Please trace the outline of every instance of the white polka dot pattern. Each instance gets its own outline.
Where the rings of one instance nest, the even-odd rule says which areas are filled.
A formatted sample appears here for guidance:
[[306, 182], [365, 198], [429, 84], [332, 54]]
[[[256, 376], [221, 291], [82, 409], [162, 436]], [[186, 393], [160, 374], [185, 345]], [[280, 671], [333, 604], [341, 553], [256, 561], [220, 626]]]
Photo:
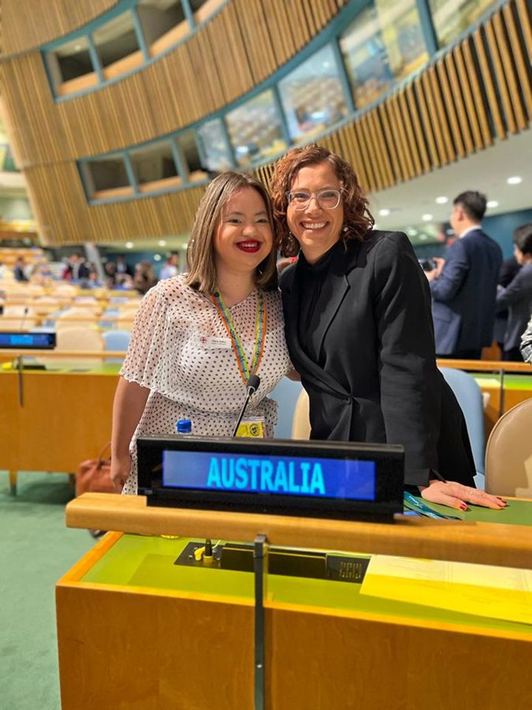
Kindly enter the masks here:
[[[176, 421], [182, 418], [192, 419], [194, 435], [230, 436], [246, 395], [233, 347], [205, 347], [201, 342], [213, 337], [228, 340], [228, 334], [216, 307], [211, 299], [184, 285], [183, 274], [160, 282], [145, 295], [136, 316], [131, 340], [121, 373], [125, 379], [151, 389], [146, 406], [131, 443], [132, 469], [122, 493], [137, 494], [136, 437], [147, 434], [176, 434]], [[286, 346], [280, 291], [263, 293], [267, 316], [264, 352], [259, 368], [260, 386], [250, 401], [246, 414], [264, 416], [266, 427], [265, 435], [272, 438], [277, 416], [277, 404], [265, 396], [292, 367]], [[253, 360], [258, 292], [254, 291], [244, 300], [230, 308], [231, 316], [249, 362]]]

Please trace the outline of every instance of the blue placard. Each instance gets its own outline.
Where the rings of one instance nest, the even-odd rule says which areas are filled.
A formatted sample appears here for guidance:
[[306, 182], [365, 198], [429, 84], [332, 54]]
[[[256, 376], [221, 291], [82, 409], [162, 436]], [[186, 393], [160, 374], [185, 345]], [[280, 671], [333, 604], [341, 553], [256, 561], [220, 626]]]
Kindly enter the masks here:
[[164, 488], [180, 488], [212, 491], [301, 496], [319, 498], [372, 501], [376, 500], [375, 471], [375, 461], [292, 457], [287, 456], [197, 452], [164, 450], [163, 455], [163, 469], [162, 482]]
[[5, 332], [0, 334], [0, 348], [24, 348], [47, 349], [53, 348], [56, 342], [54, 333], [47, 332], [41, 333], [13, 333]]

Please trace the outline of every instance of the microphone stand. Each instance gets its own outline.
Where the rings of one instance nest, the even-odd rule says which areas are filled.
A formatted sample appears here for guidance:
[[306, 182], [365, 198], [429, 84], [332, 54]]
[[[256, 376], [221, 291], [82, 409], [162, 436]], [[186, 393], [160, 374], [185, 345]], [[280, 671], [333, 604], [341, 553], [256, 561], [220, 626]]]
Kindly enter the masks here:
[[249, 378], [247, 384], [247, 395], [245, 401], [241, 410], [232, 434], [232, 437], [235, 437], [246, 409], [248, 405], [250, 398], [255, 392], [258, 388], [260, 383], [260, 378], [256, 375], [252, 374]]

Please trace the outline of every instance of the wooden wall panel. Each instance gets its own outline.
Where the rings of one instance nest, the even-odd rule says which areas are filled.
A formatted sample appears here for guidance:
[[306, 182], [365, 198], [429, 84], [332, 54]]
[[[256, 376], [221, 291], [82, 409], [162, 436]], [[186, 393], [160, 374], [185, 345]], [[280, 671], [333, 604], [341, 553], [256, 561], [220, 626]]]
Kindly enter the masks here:
[[[423, 130], [421, 118], [420, 109], [416, 99], [416, 95], [413, 82], [404, 90], [405, 98], [412, 120], [413, 129], [416, 140], [418, 150], [421, 163], [421, 173], [427, 172], [430, 168], [430, 163], [425, 135]], [[394, 183], [392, 178], [390, 184]]]
[[181, 234], [189, 231], [204, 188], [198, 187], [157, 197], [151, 197], [111, 204], [89, 206], [86, 202], [78, 172], [73, 163], [62, 163], [53, 165], [30, 167], [26, 172], [29, 189], [33, 199], [39, 206], [37, 217], [43, 245], [55, 245], [77, 243], [88, 241], [122, 241], [130, 239], [155, 237], [172, 234]]
[[[53, 100], [41, 53], [37, 50], [25, 56], [7, 59], [0, 68], [2, 85], [11, 119], [25, 136], [20, 146], [21, 159], [26, 166], [111, 152], [132, 144], [146, 142], [190, 124], [234, 101], [264, 80], [293, 56], [338, 13], [338, 4], [329, 0], [293, 0], [287, 5], [280, 0], [231, 0], [206, 25], [180, 45], [145, 68], [101, 89], [57, 103]], [[92, 129], [82, 133], [78, 127], [88, 122]], [[4, 22], [4, 33], [9, 33], [9, 27]]]
[[[82, 97], [56, 105], [52, 99], [40, 56], [36, 51], [0, 63], [4, 97], [12, 124], [16, 125], [15, 142], [22, 159], [43, 238], [48, 244], [138, 238], [180, 233], [189, 231], [203, 187], [167, 194], [114, 204], [87, 206], [74, 159], [107, 152], [167, 134], [206, 115], [247, 91], [295, 54], [339, 10], [341, 0], [294, 0], [288, 4], [277, 0], [233, 0], [199, 32], [163, 58], [129, 78]], [[344, 156], [355, 168], [366, 191], [380, 190], [469, 155], [492, 144], [494, 140], [528, 128], [532, 117], [531, 25], [528, 4], [522, 0], [510, 0], [475, 31], [385, 98], [384, 102], [354, 117], [351, 123], [330, 133], [319, 142]], [[255, 171], [263, 181], [269, 182], [274, 167], [271, 163]], [[26, 87], [32, 86], [31, 101]]]
[[[515, 118], [517, 129], [522, 130], [526, 128], [527, 120], [521, 98], [516, 71], [510, 50], [507, 32], [503, 17], [502, 9], [493, 16], [491, 23], [500, 58], [500, 67], [499, 84], [503, 83], [507, 88], [509, 102]], [[515, 48], [519, 51], [519, 47]]]
[[0, 0], [2, 30], [0, 34], [0, 55], [7, 55], [27, 51], [35, 47], [54, 41], [64, 35], [76, 30], [112, 8], [117, 4], [117, 0]]
[[[532, 35], [529, 37], [530, 47], [526, 46], [525, 36], [520, 34], [519, 27], [519, 16], [516, 12], [516, 7], [510, 4], [503, 8], [504, 20], [509, 39], [509, 46], [512, 48], [511, 57], [515, 63], [517, 74], [517, 82], [522, 93], [525, 114], [528, 121], [532, 118], [532, 71], [529, 59], [529, 52], [532, 51]], [[525, 28], [521, 26], [522, 31]]]

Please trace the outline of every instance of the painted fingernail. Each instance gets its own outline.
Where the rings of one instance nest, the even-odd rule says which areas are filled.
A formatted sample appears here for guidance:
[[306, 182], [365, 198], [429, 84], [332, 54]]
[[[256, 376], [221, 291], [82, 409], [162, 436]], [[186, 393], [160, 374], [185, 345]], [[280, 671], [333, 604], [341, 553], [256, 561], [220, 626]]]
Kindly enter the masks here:
[[468, 510], [468, 506], [464, 503], [461, 503], [460, 505], [460, 509], [464, 511], [466, 511]]

